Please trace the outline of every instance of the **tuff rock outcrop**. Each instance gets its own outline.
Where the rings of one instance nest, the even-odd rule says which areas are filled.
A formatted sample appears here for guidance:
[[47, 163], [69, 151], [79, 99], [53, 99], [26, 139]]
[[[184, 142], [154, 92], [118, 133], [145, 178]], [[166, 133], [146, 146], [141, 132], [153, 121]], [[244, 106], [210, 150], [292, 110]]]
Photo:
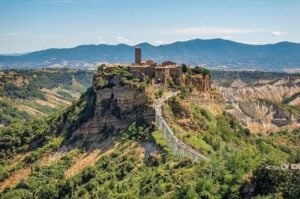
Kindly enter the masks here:
[[[130, 124], [136, 121], [143, 120], [150, 123], [154, 120], [154, 111], [148, 104], [148, 98], [144, 90], [135, 87], [130, 85], [123, 84], [122, 79], [122, 75], [98, 75], [100, 74], [94, 76], [93, 85], [94, 91], [96, 96], [96, 100], [95, 104], [93, 117], [91, 118], [77, 129], [74, 134], [97, 134], [107, 130], [113, 132], [117, 132], [125, 130]], [[100, 81], [103, 83], [102, 88], [97, 87], [97, 82], [100, 77], [104, 79]]]

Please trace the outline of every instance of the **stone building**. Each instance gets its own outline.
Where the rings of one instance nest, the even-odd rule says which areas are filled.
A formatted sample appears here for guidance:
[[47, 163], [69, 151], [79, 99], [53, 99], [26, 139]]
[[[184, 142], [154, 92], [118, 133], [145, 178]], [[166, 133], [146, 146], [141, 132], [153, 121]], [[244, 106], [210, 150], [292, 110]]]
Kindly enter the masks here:
[[[187, 78], [186, 75], [182, 74], [182, 70], [180, 66], [179, 66], [174, 62], [170, 61], [166, 61], [161, 64], [158, 64], [152, 60], [148, 60], [143, 62], [141, 58], [141, 48], [136, 47], [135, 50], [135, 64], [123, 65], [121, 66], [127, 68], [131, 72], [139, 79], [143, 78], [146, 76], [150, 78], [152, 83], [159, 84], [167, 84], [171, 81], [176, 84], [177, 84], [181, 81], [185, 82], [185, 84], [190, 86], [192, 85], [196, 85], [196, 89], [200, 91], [205, 91], [210, 89], [211, 85], [210, 79], [209, 75], [200, 74], [198, 75], [193, 74], [193, 78]], [[120, 67], [120, 64], [111, 64], [106, 67]]]
[[134, 72], [139, 72], [143, 73], [151, 78], [155, 77], [154, 76], [155, 71], [155, 67], [150, 65], [133, 65], [129, 67], [129, 71]]
[[167, 65], [165, 66], [159, 66], [155, 67], [155, 83], [168, 83], [169, 80], [172, 80], [174, 82], [178, 82], [179, 79], [181, 75], [181, 69], [175, 65]]
[[171, 61], [166, 61], [161, 64], [163, 66], [176, 65], [176, 63]]

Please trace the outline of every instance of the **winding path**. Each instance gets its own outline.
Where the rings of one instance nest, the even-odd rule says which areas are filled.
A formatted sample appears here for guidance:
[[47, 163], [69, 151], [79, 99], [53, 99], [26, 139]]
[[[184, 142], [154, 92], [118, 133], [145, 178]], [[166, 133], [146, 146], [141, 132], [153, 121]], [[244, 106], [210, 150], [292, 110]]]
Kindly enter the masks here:
[[164, 136], [167, 140], [170, 148], [171, 148], [172, 152], [180, 157], [188, 157], [195, 161], [207, 160], [208, 158], [202, 154], [181, 141], [181, 140], [177, 138], [172, 130], [168, 125], [162, 114], [162, 106], [164, 102], [170, 98], [179, 94], [180, 92], [178, 91], [176, 92], [171, 92], [167, 94], [167, 95], [156, 100], [154, 104], [155, 112], [155, 122], [159, 130], [163, 132]]

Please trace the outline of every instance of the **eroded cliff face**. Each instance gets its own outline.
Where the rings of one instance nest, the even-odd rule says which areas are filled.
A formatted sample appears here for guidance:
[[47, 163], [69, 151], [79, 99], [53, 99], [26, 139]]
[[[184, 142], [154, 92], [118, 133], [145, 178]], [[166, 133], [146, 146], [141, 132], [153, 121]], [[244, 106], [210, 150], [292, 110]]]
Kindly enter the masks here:
[[183, 75], [181, 78], [181, 82], [185, 84], [187, 87], [191, 88], [191, 90], [196, 91], [207, 91], [211, 90], [211, 79], [209, 75], [202, 74], [198, 74], [196, 75], [190, 75], [192, 76], [187, 75]]
[[244, 125], [249, 128], [251, 132], [255, 133], [266, 134], [273, 132], [284, 130], [292, 130], [300, 127], [300, 118], [298, 113], [295, 108], [300, 105], [298, 92], [300, 94], [299, 79], [295, 78], [282, 78], [274, 81], [261, 81], [253, 85], [247, 85], [240, 80], [234, 81], [229, 88], [223, 87], [219, 87], [219, 91], [221, 94], [225, 103], [227, 112], [231, 113]]
[[96, 97], [93, 116], [88, 121], [83, 124], [76, 130], [74, 134], [75, 136], [82, 135], [89, 135], [89, 136], [102, 133], [109, 132], [111, 133], [125, 130], [130, 124], [136, 121], [144, 120], [150, 124], [154, 119], [154, 111], [148, 104], [148, 98], [144, 91], [133, 86], [128, 85], [124, 85], [121, 80], [123, 76], [119, 75], [115, 75], [113, 76], [99, 76], [94, 78], [94, 82], [100, 77], [104, 79], [106, 83], [101, 86], [104, 88], [100, 88], [94, 83], [94, 90]]

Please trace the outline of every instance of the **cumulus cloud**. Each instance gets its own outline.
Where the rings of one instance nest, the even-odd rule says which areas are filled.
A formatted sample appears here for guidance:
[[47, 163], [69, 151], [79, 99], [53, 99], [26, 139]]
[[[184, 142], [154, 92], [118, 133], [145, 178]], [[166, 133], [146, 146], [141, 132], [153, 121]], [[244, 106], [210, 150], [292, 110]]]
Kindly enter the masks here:
[[274, 31], [270, 33], [272, 34], [272, 36], [276, 37], [285, 35], [288, 33], [286, 32]]
[[175, 29], [171, 31], [173, 34], [190, 35], [196, 35], [203, 34], [208, 35], [227, 34], [247, 34], [251, 33], [262, 32], [262, 30], [258, 29], [237, 28], [216, 27], [212, 26], [201, 26], [199, 27], [191, 27], [187, 28]]
[[117, 38], [116, 36], [116, 41], [119, 43], [128, 43], [130, 40], [122, 36], [118, 36]]

